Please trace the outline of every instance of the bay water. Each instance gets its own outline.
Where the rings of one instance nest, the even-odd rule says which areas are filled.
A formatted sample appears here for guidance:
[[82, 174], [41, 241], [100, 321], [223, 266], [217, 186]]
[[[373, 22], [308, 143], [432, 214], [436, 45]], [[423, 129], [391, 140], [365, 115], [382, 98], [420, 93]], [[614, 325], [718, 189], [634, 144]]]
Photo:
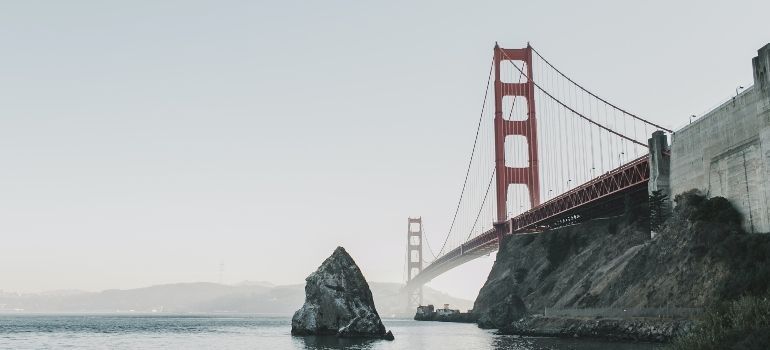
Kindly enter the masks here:
[[384, 319], [385, 326], [395, 334], [395, 341], [338, 339], [334, 337], [294, 337], [290, 335], [290, 318], [243, 315], [114, 315], [110, 314], [82, 315], [72, 315], [0, 314], [0, 349], [274, 349], [278, 350], [293, 349], [387, 349], [391, 350], [412, 349], [509, 349], [524, 350], [547, 349], [613, 349], [624, 350], [663, 349], [663, 345], [644, 343], [616, 343], [579, 339], [536, 338], [496, 335], [493, 331], [480, 329], [474, 324], [423, 322], [404, 319]]

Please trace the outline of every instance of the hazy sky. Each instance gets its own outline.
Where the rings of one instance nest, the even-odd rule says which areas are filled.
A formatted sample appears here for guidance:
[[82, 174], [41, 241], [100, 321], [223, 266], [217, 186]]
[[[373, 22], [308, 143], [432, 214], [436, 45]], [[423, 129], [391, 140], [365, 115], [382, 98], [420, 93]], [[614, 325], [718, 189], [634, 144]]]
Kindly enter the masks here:
[[[224, 283], [263, 279], [277, 284], [300, 283], [338, 244], [346, 247], [371, 281], [403, 281], [406, 217], [423, 215], [429, 242], [438, 247], [449, 224], [463, 178], [495, 40], [505, 47], [522, 47], [529, 41], [552, 62], [586, 86], [631, 111], [669, 127], [679, 126], [733, 94], [736, 86], [752, 84], [750, 59], [770, 40], [768, 1], [571, 1], [427, 2], [401, 1], [134, 1], [7, 1], [0, 3], [0, 289], [8, 291], [127, 288], [170, 282], [219, 280], [219, 262], [224, 262]], [[487, 276], [493, 256], [459, 268], [433, 281], [431, 286], [472, 299]]]

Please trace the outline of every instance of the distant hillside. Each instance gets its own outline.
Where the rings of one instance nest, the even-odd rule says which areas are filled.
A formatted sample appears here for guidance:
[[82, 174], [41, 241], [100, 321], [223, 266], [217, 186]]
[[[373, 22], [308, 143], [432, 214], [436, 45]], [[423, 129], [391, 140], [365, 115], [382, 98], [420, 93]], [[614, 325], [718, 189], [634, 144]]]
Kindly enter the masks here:
[[[304, 285], [274, 286], [268, 283], [243, 283], [236, 285], [225, 285], [213, 283], [197, 282], [159, 285], [142, 288], [123, 290], [107, 290], [95, 293], [80, 292], [27, 294], [19, 295], [7, 293], [0, 293], [0, 312], [72, 312], [76, 313], [127, 312], [148, 313], [152, 312], [175, 313], [237, 313], [290, 315], [300, 307], [304, 301]], [[370, 284], [378, 311], [384, 317], [411, 316], [413, 312], [405, 310], [406, 295], [401, 291], [403, 285], [395, 283], [380, 283], [374, 282]], [[472, 301], [452, 297], [447, 294], [425, 287], [424, 292], [424, 302], [438, 305], [448, 303], [454, 308], [467, 309], [472, 307]]]

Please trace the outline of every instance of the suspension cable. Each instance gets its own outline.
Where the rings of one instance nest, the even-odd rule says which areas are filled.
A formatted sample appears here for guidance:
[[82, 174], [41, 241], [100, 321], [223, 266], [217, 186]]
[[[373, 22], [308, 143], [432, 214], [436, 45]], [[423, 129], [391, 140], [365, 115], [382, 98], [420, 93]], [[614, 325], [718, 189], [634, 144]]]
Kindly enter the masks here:
[[594, 97], [617, 110], [645, 123], [649, 124], [665, 131], [672, 134], [672, 130], [668, 129], [644, 119], [617, 106], [600, 97], [592, 92], [588, 90], [567, 76], [553, 65], [540, 54], [535, 48], [530, 45], [531, 50], [536, 53], [538, 57], [544, 61], [548, 65], [558, 73], [572, 83], [590, 95]]
[[432, 255], [434, 260], [438, 257], [434, 254], [434, 253], [431, 247], [428, 239], [427, 238], [426, 240], [427, 236], [425, 231], [423, 227], [422, 232], [422, 238], [426, 245], [430, 254]]
[[[532, 82], [532, 84], [545, 94], [556, 102], [576, 115], [601, 128], [622, 138], [640, 145], [647, 148], [649, 146], [645, 144], [621, 134], [598, 123], [578, 112], [561, 101], [542, 88], [539, 84], [529, 78], [518, 66], [514, 65], [514, 67], [522, 73], [526, 78]], [[504, 51], [503, 54], [508, 60], [512, 60], [506, 55]]]
[[478, 140], [479, 133], [483, 118], [491, 80], [494, 64], [494, 60], [490, 65], [486, 87], [479, 119], [475, 135], [474, 141], [463, 184], [460, 195], [452, 221], [449, 230], [440, 250], [438, 255], [440, 256], [445, 248], [452, 231], [455, 224], [466, 188]]
[[[443, 253], [455, 226], [468, 184], [471, 169], [476, 153], [480, 130], [486, 107], [494, 64], [494, 59], [490, 67], [483, 102], [475, 134], [473, 145], [460, 194], [452, 220], [444, 241], [438, 254], [434, 254], [427, 238], [425, 241], [429, 251], [434, 260]], [[519, 81], [524, 77], [546, 96], [567, 110], [594, 125], [625, 140], [646, 148], [648, 145], [620, 133], [590, 118], [566, 104], [529, 77], [523, 70], [513, 63], [514, 68], [519, 72]], [[672, 131], [629, 112], [613, 104], [588, 90], [567, 76], [547, 60], [536, 50], [532, 48], [537, 56], [557, 73], [582, 91], [620, 112], [644, 123], [671, 133]], [[466, 241], [470, 238], [482, 214], [495, 174], [495, 168], [493, 170], [480, 207], [467, 236]], [[510, 113], [512, 114], [516, 102], [514, 98]], [[508, 60], [512, 61], [503, 50], [502, 55]], [[598, 137], [601, 141], [601, 132]]]
[[467, 237], [466, 236], [466, 241], [470, 238], [472, 233], [476, 226], [484, 208], [484, 206], [490, 190], [491, 189], [491, 185], [495, 176], [496, 169], [494, 167], [488, 183], [485, 194], [482, 200], [482, 203], [480, 207], [476, 217]]

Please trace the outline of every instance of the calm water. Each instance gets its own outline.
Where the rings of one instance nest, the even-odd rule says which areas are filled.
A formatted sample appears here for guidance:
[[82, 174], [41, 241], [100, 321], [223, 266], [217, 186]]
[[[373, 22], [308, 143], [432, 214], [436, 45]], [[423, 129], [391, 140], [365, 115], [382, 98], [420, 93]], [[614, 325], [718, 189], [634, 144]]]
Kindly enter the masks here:
[[229, 316], [205, 316], [65, 315], [0, 315], [0, 349], [277, 349], [468, 349], [574, 349], [578, 350], [595, 349], [639, 350], [644, 349], [661, 349], [661, 345], [647, 344], [624, 344], [579, 340], [565, 340], [545, 338], [521, 338], [495, 335], [489, 331], [478, 329], [475, 325], [413, 321], [409, 320], [385, 320], [385, 324], [395, 335], [396, 341], [361, 341], [339, 340], [333, 337], [290, 337], [290, 319], [283, 317]]

